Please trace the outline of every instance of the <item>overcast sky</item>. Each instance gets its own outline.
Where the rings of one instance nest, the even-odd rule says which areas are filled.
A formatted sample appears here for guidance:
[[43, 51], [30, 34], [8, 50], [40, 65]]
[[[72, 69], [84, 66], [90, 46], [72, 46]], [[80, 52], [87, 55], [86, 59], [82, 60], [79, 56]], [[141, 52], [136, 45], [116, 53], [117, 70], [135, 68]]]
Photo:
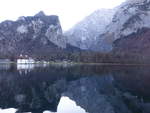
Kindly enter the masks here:
[[7, 19], [11, 20], [15, 20], [20, 16], [30, 16], [34, 15], [38, 12], [42, 10], [43, 11], [48, 15], [50, 15], [54, 14], [59, 16], [63, 30], [66, 30], [70, 28], [75, 24], [81, 20], [86, 16], [87, 16], [96, 10], [103, 8], [112, 8], [118, 5], [125, 0], [0, 0], [0, 21], [6, 20]]

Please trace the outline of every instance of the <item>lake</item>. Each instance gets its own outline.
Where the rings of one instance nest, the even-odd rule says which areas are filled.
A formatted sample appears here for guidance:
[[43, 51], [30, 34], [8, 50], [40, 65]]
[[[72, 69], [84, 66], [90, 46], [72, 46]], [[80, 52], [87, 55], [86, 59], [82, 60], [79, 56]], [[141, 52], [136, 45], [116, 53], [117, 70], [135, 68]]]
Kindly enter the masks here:
[[0, 113], [150, 113], [150, 66], [121, 66], [83, 65], [56, 65], [36, 64], [24, 65], [22, 64], [18, 65], [4, 64], [0, 64]]

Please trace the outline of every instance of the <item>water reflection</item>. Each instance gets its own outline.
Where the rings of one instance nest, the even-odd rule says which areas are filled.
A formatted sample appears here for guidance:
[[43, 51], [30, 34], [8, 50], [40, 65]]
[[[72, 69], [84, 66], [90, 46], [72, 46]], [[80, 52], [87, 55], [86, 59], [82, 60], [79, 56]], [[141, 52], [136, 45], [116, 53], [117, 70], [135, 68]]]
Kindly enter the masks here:
[[16, 113], [17, 110], [13, 108], [9, 108], [11, 109], [2, 109], [4, 110], [0, 109], [0, 113]]
[[57, 113], [86, 113], [86, 111], [82, 108], [81, 107], [76, 105], [75, 101], [72, 100], [67, 97], [62, 97], [58, 106], [58, 109]]
[[[60, 102], [57, 109], [57, 113], [86, 113], [86, 111], [82, 108], [81, 107], [76, 105], [75, 101], [72, 100], [68, 97], [62, 97], [60, 100]], [[45, 113], [51, 113], [53, 112], [47, 111], [42, 112]]]
[[[84, 109], [79, 106], [76, 105], [75, 101], [72, 100], [67, 97], [61, 97], [57, 110], [57, 112], [58, 113], [86, 113]], [[11, 108], [9, 109], [4, 109], [2, 110], [1, 108], [0, 113], [14, 113], [18, 112], [17, 109]], [[45, 113], [56, 113], [56, 112], [46, 111], [42, 112]], [[27, 112], [30, 113], [32, 112]]]
[[[66, 68], [72, 66], [73, 66], [73, 64], [61, 63], [56, 64], [58, 63], [54, 64], [56, 63], [53, 64], [43, 63], [27, 64], [23, 64], [19, 63], [21, 64], [18, 63], [16, 66], [17, 69], [22, 76], [23, 73], [26, 74], [30, 72], [36, 68], [40, 67], [44, 68], [42, 67], [48, 67], [50, 65], [54, 67], [59, 67]], [[8, 64], [4, 67], [3, 65], [2, 71], [4, 69], [9, 70], [11, 66], [11, 64]]]
[[[50, 65], [45, 67], [41, 67], [38, 65], [31, 66], [10, 66], [10, 68], [5, 69], [0, 69], [0, 109], [1, 107], [0, 113], [25, 113], [23, 112], [37, 113], [87, 113], [85, 112], [92, 113], [149, 113], [150, 111], [150, 83], [149, 85], [150, 77], [150, 71], [149, 67], [129, 66], [105, 66], [83, 65], [78, 65], [67, 67]], [[28, 70], [27, 74], [22, 72]], [[19, 72], [21, 69], [22, 73]]]
[[0, 70], [9, 70], [11, 68], [11, 64], [10, 63], [6, 64], [8, 63], [4, 64], [0, 64]]
[[23, 73], [27, 74], [28, 73], [35, 68], [35, 64], [17, 64], [17, 69], [22, 76], [22, 72]]
[[33, 70], [35, 68], [35, 64], [17, 64], [17, 70]]

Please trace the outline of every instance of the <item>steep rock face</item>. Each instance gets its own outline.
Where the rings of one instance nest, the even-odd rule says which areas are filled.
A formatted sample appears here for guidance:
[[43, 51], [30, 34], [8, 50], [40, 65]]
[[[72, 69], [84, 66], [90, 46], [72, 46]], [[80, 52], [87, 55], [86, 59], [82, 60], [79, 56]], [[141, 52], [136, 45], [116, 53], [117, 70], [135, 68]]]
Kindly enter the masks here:
[[[124, 38], [132, 34], [134, 34], [138, 33], [138, 31], [143, 29], [144, 28], [150, 28], [149, 17], [150, 19], [150, 1], [148, 0], [128, 0], [120, 6], [119, 7], [111, 23], [107, 28], [105, 33], [104, 34], [97, 37], [97, 44], [96, 44], [100, 51], [105, 52], [110, 52], [113, 48], [113, 43], [117, 40], [125, 40]], [[114, 45], [115, 46], [116, 42]], [[128, 46], [127, 44], [126, 46]], [[145, 38], [144, 39], [145, 41]], [[122, 43], [123, 45], [123, 42]]]
[[111, 21], [115, 11], [117, 10], [115, 9], [100, 9], [102, 10], [98, 10], [93, 13], [77, 24], [71, 29], [69, 31], [65, 32], [65, 34], [68, 38], [68, 43], [69, 43], [74, 46], [79, 47], [82, 49], [96, 50], [95, 49], [94, 47], [96, 42], [97, 41], [96, 38], [100, 33], [104, 33], [105, 29], [105, 28]]
[[12, 56], [20, 54], [47, 54], [53, 51], [56, 51], [60, 49], [65, 49], [66, 47], [66, 38], [62, 35], [62, 31], [58, 16], [53, 15], [51, 16], [46, 16], [43, 12], [39, 12], [39, 13], [32, 17], [33, 16], [25, 17], [21, 17], [16, 21], [5, 21], [1, 23], [0, 24], [0, 55], [7, 56], [11, 55]]

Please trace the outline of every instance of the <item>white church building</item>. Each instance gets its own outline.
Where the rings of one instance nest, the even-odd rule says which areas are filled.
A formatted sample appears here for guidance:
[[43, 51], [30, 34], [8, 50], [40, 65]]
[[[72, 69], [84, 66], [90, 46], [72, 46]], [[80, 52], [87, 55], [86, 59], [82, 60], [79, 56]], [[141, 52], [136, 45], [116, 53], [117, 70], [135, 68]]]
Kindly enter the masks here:
[[31, 64], [35, 63], [35, 60], [33, 58], [29, 57], [28, 56], [28, 55], [23, 56], [22, 53], [19, 58], [17, 60], [17, 64]]

